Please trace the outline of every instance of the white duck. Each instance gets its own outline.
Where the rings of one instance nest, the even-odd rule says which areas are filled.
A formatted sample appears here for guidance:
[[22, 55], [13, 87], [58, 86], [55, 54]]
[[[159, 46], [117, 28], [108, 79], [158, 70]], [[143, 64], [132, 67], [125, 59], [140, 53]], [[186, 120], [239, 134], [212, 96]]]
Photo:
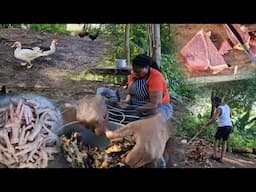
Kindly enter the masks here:
[[27, 66], [28, 69], [32, 68], [32, 66], [31, 61], [35, 59], [36, 58], [43, 56], [47, 56], [47, 54], [45, 53], [43, 53], [37, 50], [28, 49], [26, 48], [27, 49], [22, 49], [22, 47], [21, 43], [16, 41], [11, 47], [15, 47], [16, 48], [14, 52], [14, 56], [18, 59], [19, 59], [24, 61], [26, 61], [21, 63], [22, 66]]
[[50, 47], [46, 47], [42, 46], [38, 47], [33, 47], [32, 49], [36, 51], [38, 51], [45, 54], [49, 55], [55, 53], [56, 49], [57, 41], [57, 39], [53, 39], [51, 43]]

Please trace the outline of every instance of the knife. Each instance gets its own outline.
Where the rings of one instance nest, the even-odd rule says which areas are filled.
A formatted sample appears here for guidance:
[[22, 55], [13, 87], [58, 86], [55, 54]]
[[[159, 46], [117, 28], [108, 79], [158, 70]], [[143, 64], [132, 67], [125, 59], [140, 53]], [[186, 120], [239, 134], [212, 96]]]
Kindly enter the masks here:
[[233, 34], [234, 37], [239, 43], [241, 45], [245, 52], [248, 56], [252, 62], [252, 63], [256, 65], [256, 59], [255, 57], [251, 52], [245, 45], [240, 35], [232, 25], [233, 24], [225, 24], [225, 25], [229, 31]]

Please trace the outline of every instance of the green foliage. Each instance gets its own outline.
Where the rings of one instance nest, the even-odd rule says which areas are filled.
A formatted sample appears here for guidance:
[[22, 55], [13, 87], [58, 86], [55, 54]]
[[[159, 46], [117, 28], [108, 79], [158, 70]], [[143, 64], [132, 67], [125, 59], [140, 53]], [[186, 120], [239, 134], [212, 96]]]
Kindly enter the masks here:
[[20, 28], [21, 26], [21, 24], [0, 24], [0, 28]]
[[188, 85], [186, 79], [180, 69], [177, 65], [177, 60], [173, 53], [170, 55], [162, 54], [161, 63], [161, 67], [162, 73], [167, 81], [168, 89], [172, 98], [174, 98], [181, 103], [186, 100], [187, 101], [193, 100], [193, 96], [195, 95], [196, 88], [190, 85]]
[[[188, 112], [182, 114], [181, 118], [178, 122], [178, 133], [177, 135], [182, 137], [183, 138], [185, 137], [192, 138], [209, 119], [210, 110], [210, 106], [207, 102], [207, 99], [202, 98], [198, 98], [198, 93], [195, 97], [195, 103], [191, 105], [187, 105]], [[216, 128], [216, 125], [212, 125], [207, 128], [207, 129], [203, 131], [199, 137], [203, 137], [207, 139], [212, 141]]]
[[204, 119], [198, 118], [198, 116], [192, 113], [188, 112], [183, 114], [182, 114], [181, 118], [177, 123], [179, 124], [177, 125], [178, 129], [177, 136], [186, 137], [188, 136], [191, 137], [197, 133], [202, 125]]
[[149, 53], [149, 45], [147, 37], [147, 25], [145, 24], [133, 24], [131, 25], [130, 46], [131, 54], [131, 58], [133, 58], [137, 55], [141, 53]]
[[[125, 41], [125, 24], [114, 25], [112, 24], [110, 25], [106, 25], [104, 29], [105, 33], [106, 34], [107, 34], [112, 43], [112, 48], [110, 53], [112, 56], [110, 57], [114, 60], [120, 58], [125, 58], [125, 49], [124, 51], [125, 44], [124, 39]], [[130, 38], [129, 40], [130, 46], [131, 58], [134, 58], [137, 54], [142, 53], [148, 52], [148, 46], [146, 29], [147, 29], [145, 24], [139, 24], [141, 25], [135, 24], [131, 24]]]
[[[110, 52], [112, 60], [119, 58], [123, 58], [125, 57], [124, 53], [124, 49], [125, 43], [124, 45], [125, 31], [125, 24], [107, 24], [103, 26], [102, 31], [106, 37], [110, 39], [112, 43], [112, 48]], [[131, 58], [134, 58], [137, 54], [142, 53], [149, 53], [149, 44], [147, 34], [147, 24], [131, 24], [130, 30], [130, 37], [129, 41], [130, 45]], [[161, 24], [161, 49], [163, 54], [170, 54], [173, 48], [173, 37], [172, 39], [170, 33], [174, 33], [174, 27], [170, 27], [170, 24]]]
[[0, 24], [0, 28], [8, 28], [10, 24]]
[[46, 32], [55, 33], [62, 34], [66, 34], [70, 33], [66, 30], [66, 24], [31, 24], [30, 27], [30, 29], [40, 32]]
[[[57, 34], [66, 34], [70, 33], [66, 30], [66, 24], [29, 24], [29, 29], [34, 30], [40, 32], [59, 33]], [[0, 24], [0, 28], [21, 28], [21, 24]]]
[[123, 24], [107, 24], [103, 26], [102, 33], [104, 33], [104, 36], [111, 41], [111, 48], [109, 54], [110, 54], [110, 58], [113, 62], [116, 59], [124, 58], [125, 57], [124, 52], [124, 39], [125, 25]]
[[175, 32], [175, 28], [174, 25], [168, 24], [162, 24], [160, 25], [161, 31], [161, 46], [162, 54], [169, 54], [174, 52], [175, 44], [174, 46], [174, 41], [175, 35], [174, 37]]

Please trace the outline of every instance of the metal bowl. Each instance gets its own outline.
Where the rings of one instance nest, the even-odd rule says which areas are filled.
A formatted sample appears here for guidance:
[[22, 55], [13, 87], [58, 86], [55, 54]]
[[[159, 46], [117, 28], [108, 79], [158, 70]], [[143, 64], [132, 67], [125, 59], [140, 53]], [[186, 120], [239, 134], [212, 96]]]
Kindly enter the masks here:
[[[77, 123], [75, 124], [74, 124], [64, 127], [62, 134], [67, 135], [65, 136], [70, 137], [72, 133], [72, 132], [76, 131], [80, 132], [80, 134], [82, 137], [84, 143], [91, 146], [92, 147], [98, 147], [103, 150], [107, 149], [106, 148], [110, 143], [109, 139], [104, 135], [100, 136], [96, 136], [95, 133], [86, 128], [82, 125], [78, 123]], [[109, 124], [109, 129], [111, 130], [115, 130], [122, 127], [124, 125], [119, 123], [110, 121]]]
[[[70, 137], [72, 133], [72, 132], [76, 131], [80, 132], [80, 134], [82, 137], [84, 143], [91, 146], [92, 147], [97, 147], [101, 149], [101, 150], [105, 150], [110, 143], [110, 142], [106, 137], [105, 135], [101, 136], [96, 136], [93, 132], [86, 128], [82, 125], [78, 123], [77, 123], [75, 124], [74, 124], [64, 127], [62, 135], [63, 134], [64, 134], [68, 137]], [[166, 168], [166, 164], [163, 158], [163, 157], [159, 159], [145, 165], [142, 167], [149, 168]], [[115, 122], [109, 121], [109, 129], [111, 130], [115, 130], [120, 128], [125, 125]], [[64, 162], [59, 163], [59, 164], [55, 162], [55, 164], [50, 164], [49, 168], [50, 167], [59, 167], [61, 163], [65, 165], [65, 167], [68, 167], [67, 162], [63, 163]], [[125, 138], [131, 141], [131, 137], [129, 136], [125, 137]], [[64, 161], [63, 158], [63, 154], [61, 160]], [[59, 162], [61, 161], [59, 160], [58, 160]]]

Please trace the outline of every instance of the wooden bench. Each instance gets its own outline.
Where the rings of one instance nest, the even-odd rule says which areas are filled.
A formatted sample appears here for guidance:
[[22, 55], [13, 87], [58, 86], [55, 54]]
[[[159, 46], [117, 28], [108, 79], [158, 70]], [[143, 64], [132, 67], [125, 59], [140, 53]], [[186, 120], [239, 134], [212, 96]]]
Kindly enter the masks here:
[[110, 74], [111, 75], [130, 75], [131, 71], [131, 68], [123, 68], [107, 67], [94, 67], [96, 68], [92, 68], [91, 67], [90, 72], [97, 74], [106, 75]]

